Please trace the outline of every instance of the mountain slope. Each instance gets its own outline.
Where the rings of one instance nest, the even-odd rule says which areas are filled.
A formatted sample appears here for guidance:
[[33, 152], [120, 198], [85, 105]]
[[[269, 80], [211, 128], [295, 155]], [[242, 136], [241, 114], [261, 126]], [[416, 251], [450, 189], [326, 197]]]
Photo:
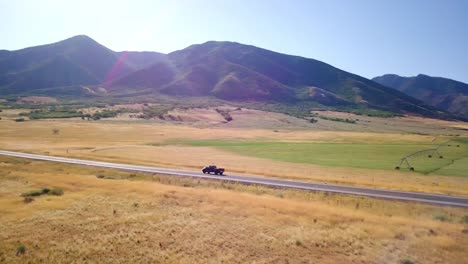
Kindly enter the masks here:
[[[225, 100], [248, 101], [272, 101], [286, 103], [294, 103], [307, 101], [320, 103], [328, 106], [351, 107], [360, 106], [400, 112], [414, 112], [424, 114], [433, 114], [435, 109], [423, 105], [420, 101], [395, 90], [356, 75], [343, 71], [325, 63], [315, 60], [301, 57], [282, 54], [252, 46], [231, 42], [219, 42], [211, 41], [203, 44], [193, 45], [185, 49], [168, 54], [163, 67], [150, 68], [138, 71], [120, 80], [116, 80], [109, 86], [109, 90], [117, 90], [121, 88], [148, 89], [166, 94], [184, 96], [214, 96]], [[162, 75], [166, 76], [165, 81], [152, 83], [149, 79]], [[142, 85], [141, 79], [149, 80]], [[135, 82], [128, 82], [132, 78]]]
[[165, 59], [166, 55], [162, 53], [156, 52], [151, 52], [145, 51], [141, 52], [133, 51], [124, 51], [120, 52], [116, 52], [117, 56], [121, 59], [128, 65], [134, 69], [136, 70], [145, 68], [151, 65], [161, 61]]
[[374, 81], [386, 86], [396, 89], [420, 100], [430, 105], [461, 116], [468, 117], [468, 84], [449, 79], [438, 77], [433, 77], [421, 74], [414, 77], [403, 77], [392, 74], [385, 75], [373, 78]]
[[5, 93], [26, 92], [38, 89], [79, 85], [99, 84], [117, 78], [124, 76], [136, 70], [147, 66], [153, 62], [156, 62], [163, 55], [159, 53], [145, 52], [146, 53], [131, 52], [117, 53], [107, 48], [88, 37], [83, 35], [79, 35], [59, 42], [13, 51], [0, 50], [0, 93]]

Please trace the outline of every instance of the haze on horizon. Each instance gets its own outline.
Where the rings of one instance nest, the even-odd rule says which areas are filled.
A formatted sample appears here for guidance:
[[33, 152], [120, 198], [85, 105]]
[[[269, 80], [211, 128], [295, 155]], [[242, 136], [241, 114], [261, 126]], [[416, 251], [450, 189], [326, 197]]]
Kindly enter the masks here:
[[369, 78], [388, 73], [411, 76], [421, 73], [449, 78], [468, 83], [468, 53], [466, 49], [468, 45], [468, 1], [459, 0], [439, 1], [435, 0], [389, 1], [358, 0], [354, 1], [317, 1], [297, 0], [288, 2], [260, 0], [250, 2], [194, 0], [178, 1], [154, 1], [146, 0], [124, 1], [70, 1], [48, 0], [40, 1], [24, 0], [12, 1], [0, 0], [0, 33], [2, 37], [1, 49], [14, 50], [54, 42], [84, 33], [105, 46], [117, 51], [125, 50], [169, 52], [211, 40], [235, 41], [260, 47], [279, 52], [317, 59], [337, 67]]

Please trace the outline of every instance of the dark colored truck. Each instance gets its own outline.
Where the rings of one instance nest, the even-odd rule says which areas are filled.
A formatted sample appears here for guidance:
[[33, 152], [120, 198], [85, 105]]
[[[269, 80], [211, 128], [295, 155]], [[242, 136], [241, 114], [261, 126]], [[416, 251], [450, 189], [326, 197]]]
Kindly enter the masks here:
[[223, 174], [225, 170], [224, 168], [218, 168], [218, 167], [214, 165], [209, 165], [211, 166], [204, 167], [202, 170], [202, 171], [205, 175], [207, 173], [209, 174], [213, 172], [216, 175], [223, 175]]

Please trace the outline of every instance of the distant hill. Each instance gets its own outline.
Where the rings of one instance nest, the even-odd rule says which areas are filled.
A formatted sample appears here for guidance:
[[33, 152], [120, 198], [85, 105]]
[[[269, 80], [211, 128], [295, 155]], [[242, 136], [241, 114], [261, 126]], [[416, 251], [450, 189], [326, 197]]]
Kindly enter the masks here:
[[316, 102], [326, 106], [343, 107], [355, 107], [360, 106], [397, 112], [409, 112], [425, 114], [435, 114], [434, 109], [426, 106], [418, 100], [382, 85], [354, 74], [349, 73], [317, 60], [283, 54], [252, 46], [231, 42], [219, 42], [211, 41], [203, 44], [199, 44], [168, 54], [166, 60], [147, 68], [135, 72], [111, 83], [107, 88], [112, 92], [121, 89], [148, 90], [169, 95], [188, 96], [213, 96], [224, 100], [243, 101], [270, 101], [286, 103], [311, 102]]
[[468, 118], [468, 84], [445, 78], [437, 77], [433, 77], [421, 74], [414, 77], [403, 77], [393, 74], [385, 75], [373, 78], [374, 81], [386, 86], [396, 89], [420, 100], [430, 105], [461, 116]]
[[[79, 35], [56, 43], [33, 47], [12, 51], [0, 50], [0, 94], [8, 94], [34, 90], [38, 89], [58, 87], [78, 85], [89, 85], [98, 84], [118, 78], [149, 65], [152, 61], [156, 62], [163, 55], [159, 53], [146, 52], [144, 53], [135, 52], [117, 53], [107, 48], [88, 37], [83, 35]], [[128, 62], [123, 59], [127, 58]]]

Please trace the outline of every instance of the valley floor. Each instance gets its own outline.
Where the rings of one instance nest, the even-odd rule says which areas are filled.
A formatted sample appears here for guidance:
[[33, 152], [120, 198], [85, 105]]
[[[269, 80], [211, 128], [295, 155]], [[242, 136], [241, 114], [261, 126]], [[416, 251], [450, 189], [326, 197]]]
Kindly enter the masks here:
[[[466, 209], [442, 207], [322, 193], [272, 189], [209, 181], [134, 173], [4, 157], [0, 157], [0, 263], [62, 263], [66, 262], [133, 263], [214, 263], [225, 262], [286, 263], [400, 263], [463, 263], [468, 257], [466, 250], [468, 243], [468, 213]], [[60, 156], [198, 170], [202, 167], [213, 163], [226, 168], [227, 172], [243, 173], [285, 178], [372, 187], [468, 196], [466, 123], [411, 118], [375, 119], [367, 116], [356, 128], [353, 124], [326, 120], [318, 121], [315, 127], [306, 121], [279, 114], [264, 114], [251, 110], [232, 114], [236, 121], [224, 123], [214, 109], [176, 110], [171, 113], [178, 121], [156, 120], [135, 120], [125, 115], [98, 121], [75, 119], [28, 120], [15, 122], [22, 110], [7, 109], [0, 113], [0, 149]], [[445, 159], [430, 159], [425, 155], [413, 160], [417, 171], [393, 170], [400, 157], [422, 149], [431, 148], [449, 140], [451, 146], [444, 150]], [[23, 193], [41, 194], [43, 188], [64, 190], [61, 196], [46, 194], [29, 198], [21, 197]], [[334, 118], [336, 113], [321, 113]], [[388, 126], [398, 128], [387, 131]]]
[[[38, 120], [18, 122], [5, 119], [0, 121], [0, 149], [51, 155], [127, 163], [161, 166], [197, 170], [209, 164], [215, 164], [226, 168], [227, 173], [253, 174], [285, 178], [401, 190], [464, 195], [468, 195], [468, 145], [461, 141], [439, 150], [446, 158], [440, 159], [434, 154], [434, 158], [430, 159], [425, 155], [410, 159], [417, 172], [411, 172], [403, 167], [400, 171], [394, 170], [402, 157], [416, 151], [432, 148], [443, 142], [461, 137], [433, 134], [387, 133], [348, 131], [333, 131], [310, 129], [272, 129], [244, 127], [201, 127], [163, 122], [110, 121], [54, 120]], [[435, 121], [448, 131], [455, 126], [462, 126], [466, 123]], [[429, 128], [432, 124], [425, 124], [426, 119], [417, 121], [418, 126]], [[393, 119], [384, 119], [389, 123]]]

